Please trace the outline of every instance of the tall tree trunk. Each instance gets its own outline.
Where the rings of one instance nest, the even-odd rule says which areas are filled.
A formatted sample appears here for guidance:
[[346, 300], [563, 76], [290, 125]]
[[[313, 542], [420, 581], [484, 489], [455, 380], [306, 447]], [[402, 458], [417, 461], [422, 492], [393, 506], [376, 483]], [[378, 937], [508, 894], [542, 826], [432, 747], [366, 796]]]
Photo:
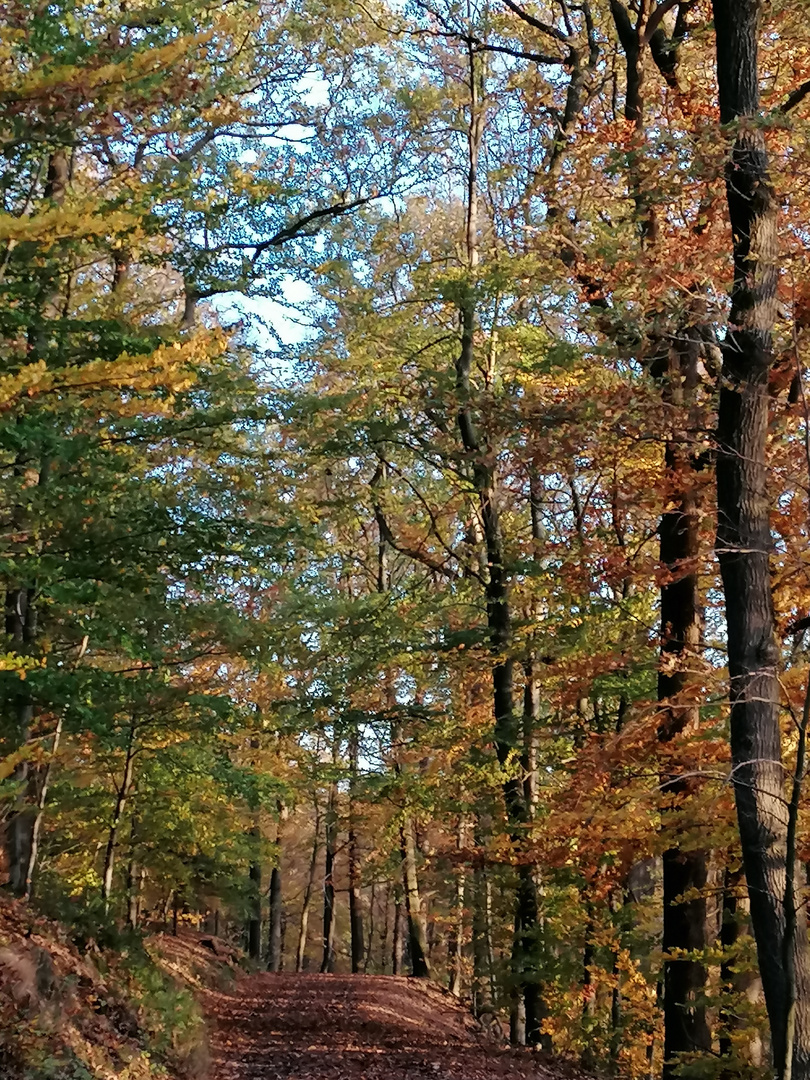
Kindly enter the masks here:
[[[37, 770], [24, 761], [15, 770], [13, 778], [20, 786], [15, 808], [6, 825], [6, 845], [9, 868], [9, 887], [16, 896], [27, 896], [30, 891], [30, 878], [36, 858], [36, 823], [42, 812], [39, 804], [42, 785], [37, 776]], [[30, 656], [35, 650], [38, 634], [37, 581], [15, 581], [6, 590], [6, 630], [15, 652]], [[37, 307], [38, 322], [28, 327], [29, 363], [45, 360], [47, 332], [57, 289], [58, 267], [53, 267], [39, 285]], [[45, 201], [56, 206], [63, 206], [70, 178], [70, 166], [67, 151], [60, 149], [50, 154], [43, 197]], [[11, 700], [12, 720], [18, 746], [24, 747], [31, 736], [34, 707], [28, 680], [22, 682]], [[29, 467], [26, 459], [37, 451], [29, 447], [20, 451], [13, 467], [13, 474], [21, 489], [20, 496], [11, 510], [15, 532], [26, 532], [26, 514], [23, 492]], [[51, 461], [42, 454], [39, 467], [37, 485], [43, 487], [48, 483]]]
[[[720, 933], [720, 942], [723, 952], [720, 974], [721, 982], [721, 991], [724, 997], [735, 990], [735, 967], [733, 954], [740, 935], [737, 892], [742, 876], [742, 871], [732, 872], [727, 868], [725, 872]], [[721, 1003], [720, 1012], [721, 1033], [719, 1040], [719, 1050], [721, 1057], [730, 1060], [733, 1053], [732, 1033], [736, 1025], [734, 1010]]]
[[[738, 967], [740, 941], [747, 933], [749, 920], [746, 901], [741, 892], [744, 886], [742, 869], [732, 870], [726, 868], [724, 877], [720, 941], [723, 951], [720, 973], [721, 988], [719, 1053], [729, 1064], [720, 1072], [724, 1080], [730, 1080], [739, 1073], [740, 1055], [746, 1065], [760, 1068], [762, 1059], [762, 1041], [755, 1027], [749, 1027], [750, 1038], [741, 1055], [733, 1037], [734, 1032], [746, 1027], [746, 1021], [739, 1013], [733, 998], [745, 998], [752, 1003], [761, 1002], [761, 981], [757, 972], [746, 963]], [[729, 1005], [727, 999], [730, 995], [733, 1003]]]
[[[768, 429], [768, 379], [777, 306], [778, 258], [777, 222], [778, 202], [771, 186], [765, 141], [761, 125], [744, 121], [759, 114], [758, 57], [760, 0], [713, 0], [721, 123], [739, 122], [727, 169], [727, 200], [733, 240], [734, 274], [730, 319], [723, 351], [723, 374], [719, 405], [717, 481], [718, 516], [717, 549], [725, 595], [730, 682], [732, 775], [750, 904], [777, 1075], [801, 1080], [810, 1075], [810, 1023], [807, 944], [803, 911], [792, 887], [786, 899], [788, 812], [784, 786], [778, 688], [779, 649], [776, 642], [769, 562], [770, 538], [766, 449]], [[785, 900], [797, 919], [796, 933], [787, 936]], [[795, 1035], [788, 1034], [795, 1005]]]
[[419, 892], [413, 820], [409, 816], [400, 828], [400, 842], [404, 891], [408, 930], [409, 949], [412, 975], [418, 978], [428, 978], [430, 974], [426, 928]]
[[32, 824], [27, 866], [26, 866], [24, 895], [26, 899], [30, 899], [33, 893], [34, 881], [39, 853], [39, 845], [43, 818], [54, 764], [59, 748], [63, 726], [64, 713], [60, 712], [54, 731], [50, 756], [39, 777], [36, 805]]
[[351, 969], [353, 974], [360, 973], [363, 967], [365, 957], [360, 857], [356, 825], [356, 806], [355, 795], [357, 780], [359, 748], [359, 735], [355, 729], [349, 737], [349, 764], [350, 768], [349, 787], [348, 860], [351, 951]]
[[334, 938], [335, 934], [335, 898], [334, 869], [337, 841], [338, 826], [337, 817], [337, 783], [333, 780], [330, 786], [325, 821], [325, 871], [323, 893], [323, 951], [320, 971], [324, 973], [334, 972], [335, 960]]
[[283, 966], [283, 931], [285, 915], [283, 896], [282, 855], [283, 824], [287, 817], [287, 809], [280, 800], [278, 806], [278, 820], [276, 828], [276, 860], [271, 872], [269, 892], [267, 970], [273, 972], [280, 972]]
[[[22, 897], [29, 896], [32, 872], [36, 858], [35, 826], [40, 813], [40, 798], [37, 771], [24, 758], [14, 771], [13, 778], [19, 787], [15, 807], [6, 825], [6, 845], [9, 869], [9, 885], [13, 894]], [[6, 594], [5, 628], [15, 652], [21, 655], [30, 655], [34, 652], [38, 635], [37, 582], [11, 587]], [[16, 746], [24, 748], [29, 741], [34, 717], [34, 705], [28, 680], [21, 680], [10, 701]], [[38, 476], [38, 486], [44, 486], [48, 479], [51, 463], [46, 459], [41, 464]], [[26, 470], [24, 462], [19, 460], [14, 466], [14, 475], [23, 486]], [[13, 508], [12, 513], [17, 520], [18, 530], [24, 528], [18, 508]]]
[[[448, 942], [449, 990], [456, 997], [461, 997], [463, 977], [464, 919], [464, 913], [466, 882], [466, 873], [463, 865], [459, 864], [456, 870], [456, 883], [453, 921], [451, 925]], [[457, 851], [463, 852], [466, 842], [466, 822], [463, 815], [459, 815], [457, 831]]]
[[376, 894], [376, 882], [372, 881], [370, 889], [369, 907], [368, 939], [367, 941], [365, 955], [363, 961], [363, 973], [367, 974], [372, 963], [373, 953], [374, 938], [376, 927], [376, 920], [375, 916], [377, 899]]
[[585, 939], [583, 953], [583, 1019], [588, 1021], [585, 1028], [585, 1036], [586, 1040], [580, 1059], [583, 1069], [590, 1071], [594, 1070], [596, 1063], [591, 1033], [592, 1021], [596, 1008], [596, 988], [594, 984], [593, 971], [596, 961], [594, 942], [595, 929], [594, 910], [592, 900], [586, 899], [587, 920], [585, 926]]
[[472, 939], [473, 961], [473, 979], [472, 994], [474, 1015], [479, 1017], [493, 1009], [493, 977], [494, 971], [491, 926], [491, 887], [486, 866], [476, 866], [474, 873], [474, 897]]
[[[513, 754], [519, 750], [520, 728], [514, 706], [512, 620], [509, 598], [509, 578], [498, 501], [498, 487], [492, 451], [480, 434], [473, 411], [471, 378], [475, 357], [475, 339], [477, 323], [475, 284], [471, 280], [460, 304], [461, 342], [456, 366], [457, 424], [477, 499], [487, 558], [485, 591], [489, 644], [495, 659], [492, 670], [495, 749], [501, 769], [511, 771]], [[525, 1001], [527, 1042], [532, 1046], [541, 1043], [542, 1000], [537, 952], [537, 891], [530, 868], [520, 867], [515, 903], [515, 947], [513, 951], [513, 979]], [[468, 152], [466, 247], [468, 269], [472, 277], [479, 266], [478, 171], [486, 117], [481, 59], [469, 45], [470, 94]], [[508, 774], [502, 786], [512, 842], [517, 845], [523, 841], [528, 817], [521, 777]]]
[[402, 903], [395, 893], [393, 922], [392, 945], [392, 974], [396, 976], [401, 975], [403, 964]]
[[[668, 349], [662, 393], [673, 419], [664, 450], [670, 507], [660, 519], [660, 560], [668, 575], [661, 589], [661, 660], [658, 679], [659, 718], [657, 739], [666, 747], [699, 731], [700, 713], [693, 671], [700, 657], [703, 617], [698, 578], [699, 530], [698, 458], [694, 432], [700, 341], [696, 328], [684, 328]], [[663, 854], [664, 1052], [664, 1076], [675, 1075], [680, 1054], [711, 1053], [712, 1041], [702, 997], [705, 991], [706, 971], [701, 961], [682, 953], [699, 952], [707, 947], [705, 890], [707, 879], [707, 854], [693, 849], [676, 834]], [[692, 771], [687, 757], [670, 749], [661, 787], [667, 800], [683, 801], [695, 786], [681, 774]], [[662, 826], [665, 830], [678, 820], [679, 808], [663, 809]]]
[[[39, 842], [51, 778], [59, 749], [64, 721], [64, 710], [61, 710], [55, 725], [49, 758], [38, 779], [38, 786], [36, 806], [32, 829], [30, 850], [26, 875], [25, 899], [30, 899], [33, 893], [34, 882], [39, 852]], [[73, 666], [74, 671], [78, 668], [85, 655], [90, 638], [86, 634], [80, 644]]]
[[277, 864], [272, 867], [269, 891], [269, 914], [267, 971], [278, 972], [282, 970], [283, 961], [282, 944], [282, 932], [284, 912], [281, 866]]
[[392, 905], [392, 895], [393, 887], [390, 881], [386, 883], [385, 893], [385, 897], [382, 903], [384, 915], [383, 923], [380, 933], [380, 945], [381, 949], [380, 966], [380, 974], [387, 974], [387, 969], [388, 960], [392, 953], [392, 946], [389, 950], [389, 933], [392, 927], [391, 911]]
[[315, 890], [318, 857], [320, 848], [321, 813], [320, 804], [316, 795], [314, 801], [314, 830], [307, 882], [305, 889], [299, 926], [298, 942], [296, 954], [296, 972], [301, 972], [304, 968], [306, 953], [309, 919]]
[[127, 926], [132, 929], [137, 929], [140, 923], [141, 903], [141, 896], [145, 872], [143, 867], [138, 865], [133, 854], [130, 859], [127, 872]]
[[[248, 954], [251, 959], [256, 961], [260, 960], [262, 951], [261, 919], [262, 913], [262, 868], [257, 856], [251, 863], [249, 869], [249, 878], [251, 885], [251, 892], [250, 903], [251, 909], [248, 921]], [[259, 834], [258, 827], [251, 831], [258, 843]]]
[[109, 829], [102, 878], [102, 887], [101, 896], [105, 911], [109, 909], [112, 886], [115, 856], [119, 826], [125, 810], [133, 775], [137, 726], [133, 720], [130, 728], [122, 780], [117, 792], [115, 807]]

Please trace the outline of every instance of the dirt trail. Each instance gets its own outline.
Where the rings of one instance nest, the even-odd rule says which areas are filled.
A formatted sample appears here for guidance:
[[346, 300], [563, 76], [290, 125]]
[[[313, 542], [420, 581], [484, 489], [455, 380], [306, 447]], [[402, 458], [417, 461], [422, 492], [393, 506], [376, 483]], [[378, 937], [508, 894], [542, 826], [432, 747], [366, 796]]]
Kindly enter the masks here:
[[462, 1007], [436, 987], [404, 978], [369, 976], [280, 975], [260, 974], [241, 978], [230, 993], [207, 992], [206, 1005], [211, 1024], [212, 1080], [407, 1080], [526, 1080], [570, 1080], [572, 1073], [550, 1066], [537, 1056], [503, 1049], [480, 1031]]

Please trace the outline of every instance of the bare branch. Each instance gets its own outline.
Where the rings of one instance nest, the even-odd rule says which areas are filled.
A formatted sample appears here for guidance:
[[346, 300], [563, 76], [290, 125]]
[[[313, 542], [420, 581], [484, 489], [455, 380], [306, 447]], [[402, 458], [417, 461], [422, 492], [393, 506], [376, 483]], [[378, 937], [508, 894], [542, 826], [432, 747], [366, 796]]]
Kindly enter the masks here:
[[779, 107], [777, 111], [787, 114], [800, 104], [810, 93], [810, 78], [790, 94], [783, 104]]
[[526, 11], [512, 0], [503, 0], [504, 4], [515, 14], [521, 19], [529, 25], [543, 33], [567, 44], [569, 39], [564, 32], [553, 26], [544, 22]]
[[649, 43], [653, 35], [667, 13], [679, 4], [682, 0], [664, 0], [652, 13], [644, 29], [642, 41], [645, 44]]

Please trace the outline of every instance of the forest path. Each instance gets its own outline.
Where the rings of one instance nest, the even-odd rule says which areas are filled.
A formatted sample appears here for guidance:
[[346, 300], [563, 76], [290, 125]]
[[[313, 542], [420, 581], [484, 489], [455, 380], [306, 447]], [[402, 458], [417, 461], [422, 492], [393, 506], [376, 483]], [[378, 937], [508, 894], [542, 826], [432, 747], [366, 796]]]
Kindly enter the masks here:
[[555, 1068], [538, 1056], [505, 1049], [483, 1034], [465, 1010], [437, 987], [403, 977], [302, 974], [258, 974], [241, 978], [230, 993], [207, 992], [205, 1000], [211, 1028], [212, 1080], [404, 1080], [559, 1080], [573, 1076], [573, 1070]]

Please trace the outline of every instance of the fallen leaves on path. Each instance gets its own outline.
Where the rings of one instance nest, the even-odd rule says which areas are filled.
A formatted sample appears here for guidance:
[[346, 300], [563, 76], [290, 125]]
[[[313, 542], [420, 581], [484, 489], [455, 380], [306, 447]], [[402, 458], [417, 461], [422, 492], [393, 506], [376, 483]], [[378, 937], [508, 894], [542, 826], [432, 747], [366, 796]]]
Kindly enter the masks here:
[[569, 1068], [557, 1068], [537, 1055], [505, 1049], [485, 1035], [461, 1006], [440, 989], [425, 982], [398, 977], [296, 974], [259, 974], [242, 978], [230, 993], [207, 992], [204, 1001], [211, 1023], [212, 1080], [491, 1080], [570, 1080], [574, 1073]]

